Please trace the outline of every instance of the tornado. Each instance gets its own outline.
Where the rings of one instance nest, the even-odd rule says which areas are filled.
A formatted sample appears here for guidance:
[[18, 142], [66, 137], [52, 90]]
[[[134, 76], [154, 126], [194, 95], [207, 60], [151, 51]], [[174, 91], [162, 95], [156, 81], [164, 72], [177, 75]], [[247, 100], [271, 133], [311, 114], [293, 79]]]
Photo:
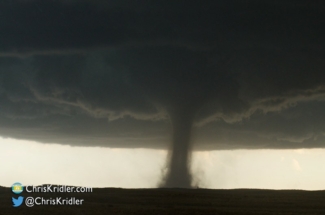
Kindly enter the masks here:
[[168, 166], [168, 170], [162, 183], [162, 187], [169, 187], [190, 188], [191, 186], [192, 178], [190, 170], [191, 158], [191, 134], [194, 114], [193, 111], [189, 110], [185, 107], [183, 107], [169, 112], [170, 120], [172, 128], [172, 138], [171, 145], [169, 153], [169, 159], [167, 164]]

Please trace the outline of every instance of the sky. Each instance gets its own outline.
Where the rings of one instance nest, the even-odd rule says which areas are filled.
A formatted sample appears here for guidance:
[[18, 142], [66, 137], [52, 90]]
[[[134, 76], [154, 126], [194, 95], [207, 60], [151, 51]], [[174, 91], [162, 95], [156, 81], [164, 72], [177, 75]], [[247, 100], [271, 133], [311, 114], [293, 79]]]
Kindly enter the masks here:
[[[323, 27], [325, 5], [323, 1], [262, 1], [253, 0], [209, 1], [130, 1], [73, 0], [65, 1], [18, 0], [14, 1], [2, 1], [0, 7], [0, 113], [0, 137], [15, 140], [10, 144], [3, 142], [5, 150], [15, 150], [14, 144], [24, 141], [39, 142], [34, 147], [65, 147], [62, 151], [73, 154], [71, 149], [95, 151], [87, 160], [97, 160], [96, 149], [105, 149], [122, 159], [113, 163], [120, 172], [132, 172], [123, 166], [131, 156], [129, 150], [152, 155], [165, 151], [159, 156], [163, 161], [156, 160], [166, 166], [160, 177], [160, 187], [193, 187], [198, 174], [193, 168], [208, 156], [211, 160], [215, 153], [236, 153], [235, 158], [242, 149], [249, 154], [247, 168], [242, 167], [241, 171], [249, 170], [248, 163], [255, 163], [254, 153], [274, 155], [282, 151], [287, 153], [302, 149], [317, 154], [325, 145], [325, 48]], [[299, 170], [300, 162], [293, 156], [286, 155], [294, 166]], [[198, 166], [207, 167], [210, 160]], [[45, 156], [41, 162], [49, 162]], [[155, 168], [155, 172], [161, 172], [161, 168]]]
[[[94, 147], [89, 148], [81, 147], [74, 147], [56, 144], [52, 145], [33, 142], [0, 138], [0, 166], [1, 172], [0, 185], [10, 187], [14, 182], [19, 182], [25, 185], [58, 184], [92, 187], [152, 188], [156, 188], [165, 166], [165, 159], [167, 154], [166, 150], [138, 149], [104, 148]], [[202, 151], [194, 152], [192, 169], [195, 174], [196, 187], [214, 189], [257, 188], [258, 189], [291, 189], [314, 190], [324, 190], [325, 168], [321, 163], [325, 162], [324, 149], [297, 149], [293, 150], [242, 150]]]

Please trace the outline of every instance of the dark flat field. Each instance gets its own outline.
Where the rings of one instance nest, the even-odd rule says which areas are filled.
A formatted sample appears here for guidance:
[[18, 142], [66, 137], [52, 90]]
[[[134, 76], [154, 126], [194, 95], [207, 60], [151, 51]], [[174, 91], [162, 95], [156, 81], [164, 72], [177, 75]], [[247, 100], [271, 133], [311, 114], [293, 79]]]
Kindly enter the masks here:
[[264, 190], [246, 189], [224, 190], [194, 189], [129, 189], [107, 188], [100, 188], [94, 189], [92, 193], [28, 193], [24, 192], [20, 194], [26, 198], [27, 196], [50, 198], [62, 197], [62, 199], [68, 197], [74, 197], [84, 199], [83, 205], [79, 206], [52, 206], [54, 205], [28, 207], [24, 204], [17, 208], [13, 208], [11, 201], [11, 197], [17, 197], [17, 195], [13, 194], [10, 188], [6, 188], [0, 187], [0, 215], [17, 215], [22, 214], [31, 215], [36, 214], [45, 215], [54, 214], [93, 215], [102, 214], [115, 215], [124, 214], [141, 215], [146, 214], [150, 215], [171, 214], [181, 215], [184, 214], [213, 215], [224, 214], [245, 214], [249, 215], [254, 214], [275, 214], [279, 215], [283, 214], [302, 215], [325, 214], [325, 191], [274, 190]]

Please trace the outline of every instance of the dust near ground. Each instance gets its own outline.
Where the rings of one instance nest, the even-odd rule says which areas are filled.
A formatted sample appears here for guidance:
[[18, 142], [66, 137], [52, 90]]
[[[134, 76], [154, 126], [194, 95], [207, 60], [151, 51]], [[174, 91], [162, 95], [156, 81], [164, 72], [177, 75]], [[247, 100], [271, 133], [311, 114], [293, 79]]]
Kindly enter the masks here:
[[31, 209], [24, 205], [17, 208], [12, 208], [11, 197], [18, 197], [12, 193], [10, 188], [6, 188], [0, 187], [0, 215], [38, 214], [42, 215], [57, 214], [72, 214], [76, 215], [81, 214], [89, 215], [106, 214], [118, 215], [123, 214], [148, 214], [152, 215], [169, 214], [175, 214], [180, 215], [185, 214], [212, 215], [227, 214], [245, 214], [249, 215], [254, 214], [275, 214], [279, 215], [286, 214], [292, 214], [296, 215], [305, 214], [311, 215], [316, 214], [325, 214], [325, 191], [309, 191], [287, 190], [262, 190], [246, 189], [224, 190], [194, 189], [129, 189], [107, 188], [94, 189], [92, 193], [85, 193], [81, 194], [73, 193], [35, 193], [31, 194], [23, 192], [22, 196], [26, 197], [31, 196], [41, 196], [46, 198], [63, 197], [73, 197], [85, 199], [83, 206], [35, 206]]

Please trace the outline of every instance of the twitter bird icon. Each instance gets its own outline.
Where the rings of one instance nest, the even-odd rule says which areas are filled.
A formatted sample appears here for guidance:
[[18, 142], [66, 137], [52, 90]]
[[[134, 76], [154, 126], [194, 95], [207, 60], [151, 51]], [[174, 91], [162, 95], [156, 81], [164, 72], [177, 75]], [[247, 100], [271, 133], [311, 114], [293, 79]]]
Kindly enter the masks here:
[[12, 198], [13, 207], [19, 207], [23, 202], [24, 197], [20, 196], [17, 198], [17, 199], [13, 197]]

